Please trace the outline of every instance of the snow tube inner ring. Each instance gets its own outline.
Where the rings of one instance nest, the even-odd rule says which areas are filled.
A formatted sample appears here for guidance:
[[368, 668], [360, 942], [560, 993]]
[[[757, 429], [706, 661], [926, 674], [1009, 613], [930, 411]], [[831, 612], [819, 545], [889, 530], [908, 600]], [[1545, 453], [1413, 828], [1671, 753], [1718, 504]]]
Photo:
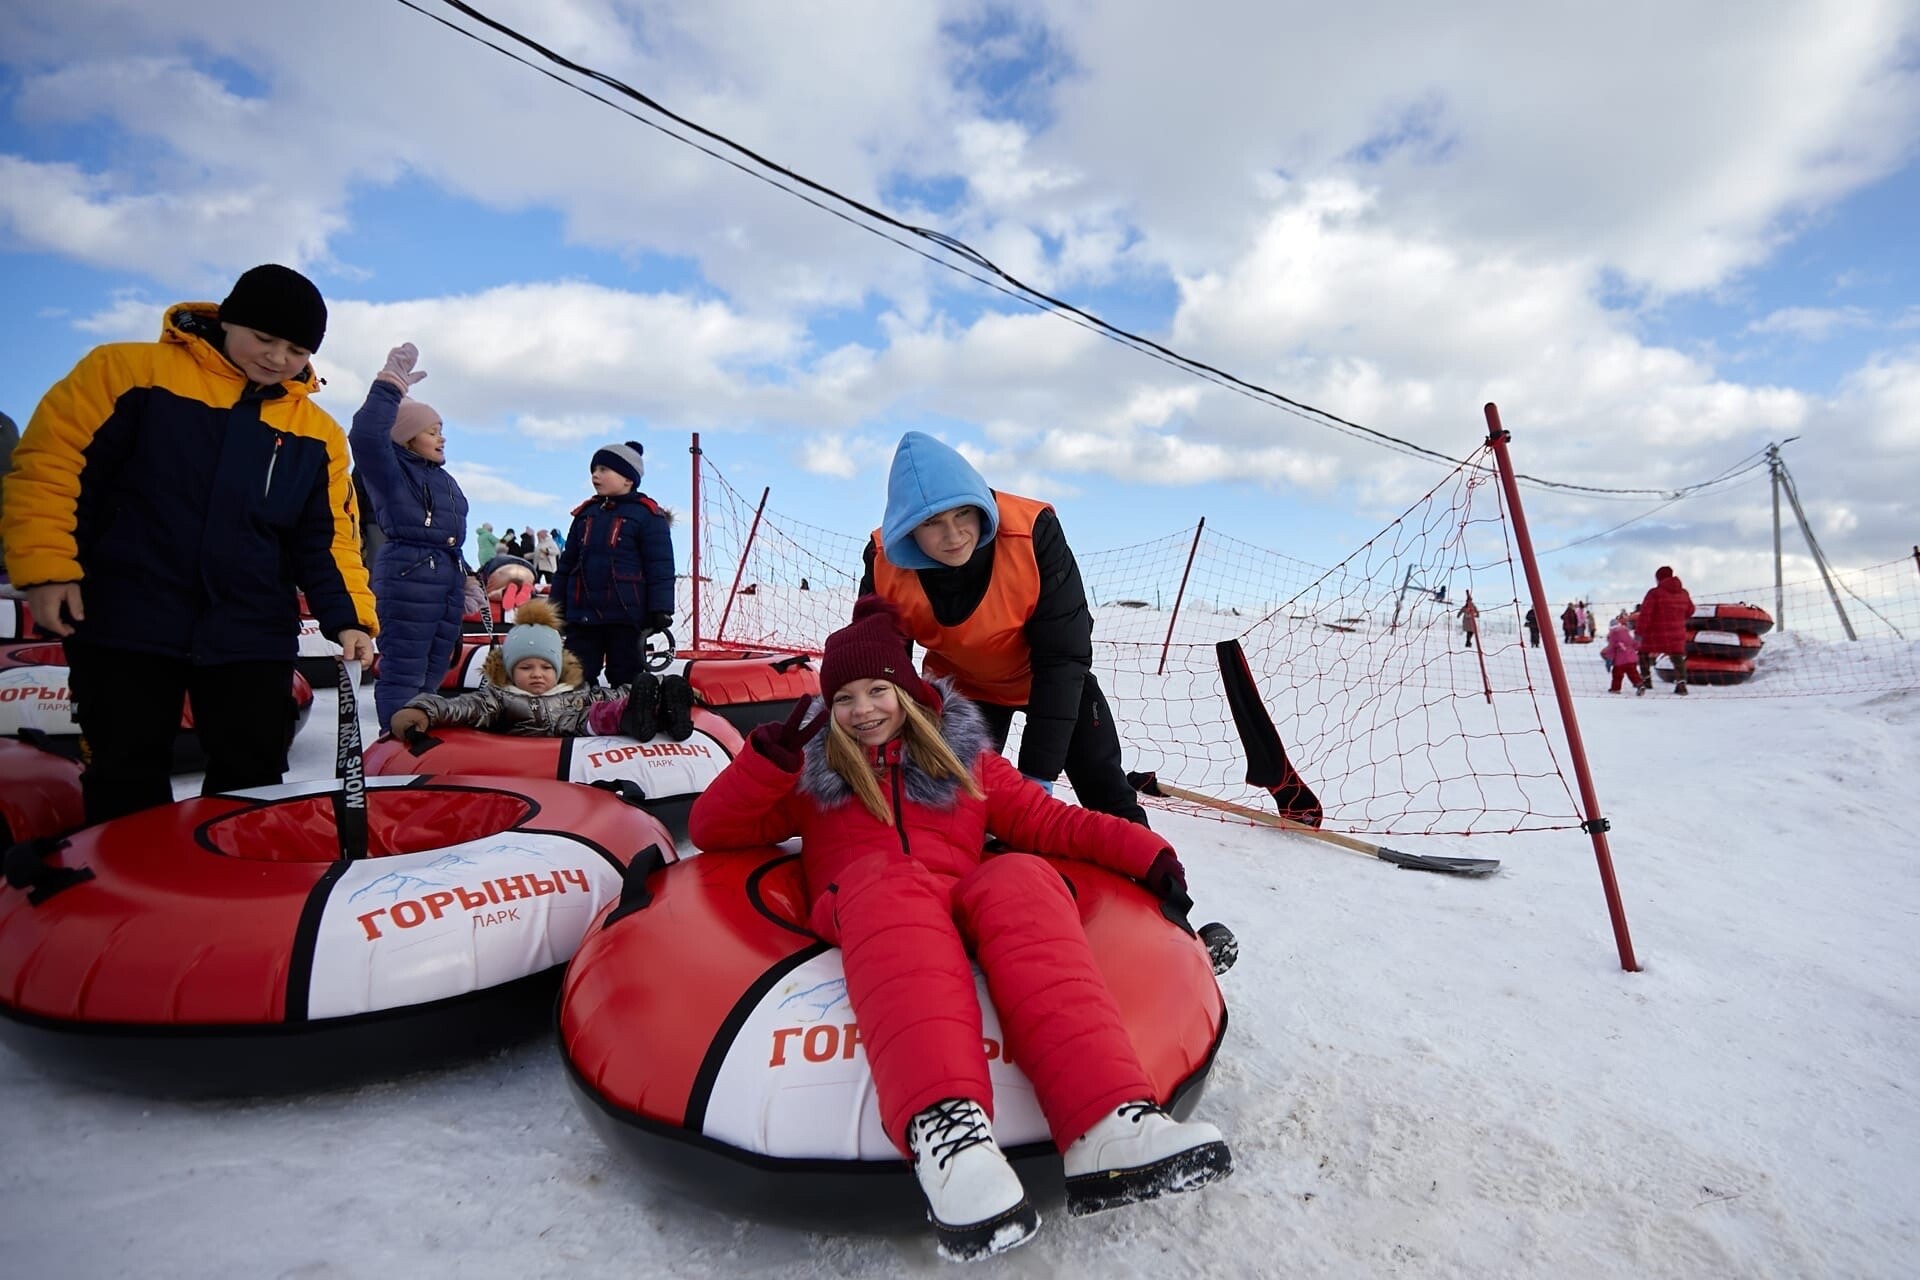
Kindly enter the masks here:
[[[400, 856], [480, 840], [528, 823], [541, 809], [535, 800], [508, 792], [427, 788], [383, 792], [380, 805], [368, 807], [368, 857]], [[195, 843], [215, 854], [244, 860], [278, 862], [332, 862], [340, 857], [334, 794], [304, 797], [244, 808], [211, 819], [195, 830]]]
[[790, 854], [761, 864], [747, 878], [744, 891], [754, 909], [778, 926], [812, 940], [814, 936], [806, 924], [808, 913], [800, 855]]

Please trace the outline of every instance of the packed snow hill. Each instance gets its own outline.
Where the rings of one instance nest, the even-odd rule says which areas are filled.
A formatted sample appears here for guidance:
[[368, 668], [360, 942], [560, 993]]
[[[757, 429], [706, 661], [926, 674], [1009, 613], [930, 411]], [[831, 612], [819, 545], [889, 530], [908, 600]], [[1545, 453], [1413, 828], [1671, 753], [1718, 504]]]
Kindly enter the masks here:
[[[1820, 700], [1706, 697], [1582, 700], [1580, 705], [1642, 973], [1620, 971], [1587, 839], [1561, 830], [1486, 839], [1396, 839], [1412, 851], [1499, 856], [1503, 871], [1483, 881], [1412, 873], [1275, 831], [1155, 811], [1188, 865], [1201, 919], [1224, 920], [1240, 937], [1240, 961], [1222, 980], [1232, 1021], [1201, 1109], [1233, 1143], [1234, 1176], [1203, 1191], [1079, 1220], [1048, 1212], [1029, 1246], [975, 1267], [979, 1274], [1164, 1277], [1171, 1269], [1219, 1274], [1486, 1276], [1908, 1275], [1920, 1235], [1920, 1110], [1908, 1078], [1920, 1052], [1920, 885], [1905, 817], [1920, 756], [1920, 690]], [[774, 1226], [682, 1198], [598, 1140], [570, 1096], [552, 1038], [542, 1037], [484, 1059], [367, 1087], [268, 1101], [181, 1104], [99, 1092], [58, 1080], [9, 1052], [0, 1052], [0, 1252], [15, 1275], [184, 1277], [462, 1275], [846, 1276], [944, 1272], [926, 1232], [881, 1236]], [[323, 688], [289, 777], [328, 775], [335, 694]]]

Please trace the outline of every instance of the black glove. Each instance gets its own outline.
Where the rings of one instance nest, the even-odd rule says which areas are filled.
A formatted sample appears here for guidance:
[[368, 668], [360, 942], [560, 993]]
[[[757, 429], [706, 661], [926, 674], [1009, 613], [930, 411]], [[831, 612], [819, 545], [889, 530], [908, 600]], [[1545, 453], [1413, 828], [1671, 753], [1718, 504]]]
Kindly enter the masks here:
[[667, 611], [656, 611], [648, 614], [647, 625], [647, 630], [651, 632], [661, 632], [670, 630], [673, 626], [675, 619], [674, 613]]
[[754, 728], [747, 738], [748, 743], [778, 768], [790, 773], [798, 773], [802, 766], [804, 746], [824, 728], [831, 713], [826, 708], [810, 723], [803, 724], [812, 700], [804, 697], [796, 701], [793, 711], [783, 725], [764, 723]]
[[1158, 898], [1164, 901], [1188, 897], [1186, 876], [1182, 865], [1172, 849], [1162, 849], [1141, 879], [1141, 883]]

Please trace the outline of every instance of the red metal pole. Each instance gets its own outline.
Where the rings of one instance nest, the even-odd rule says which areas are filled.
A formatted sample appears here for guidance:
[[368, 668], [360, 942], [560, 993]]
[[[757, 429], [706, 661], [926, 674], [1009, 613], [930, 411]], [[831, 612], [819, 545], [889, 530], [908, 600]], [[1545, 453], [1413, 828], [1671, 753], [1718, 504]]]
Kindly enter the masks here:
[[723, 643], [733, 601], [739, 590], [740, 582], [751, 551], [770, 491], [770, 486], [763, 488], [763, 492], [736, 570], [736, 575], [724, 607], [721, 621], [716, 636], [716, 643]]
[[1156, 675], [1164, 675], [1164, 666], [1193, 562], [1204, 530], [1205, 518], [1202, 516], [1197, 527], [1178, 591], [1159, 662]]
[[[1610, 824], [1601, 816], [1599, 802], [1580, 733], [1558, 641], [1552, 627], [1543, 627], [1543, 644], [1586, 817], [1583, 825], [1592, 841], [1622, 968], [1632, 973], [1640, 970], [1634, 953], [1606, 836]], [[1518, 550], [1537, 618], [1549, 618], [1547, 601], [1521, 504], [1516, 476], [1507, 448], [1508, 434], [1502, 426], [1496, 404], [1488, 403], [1484, 410], [1489, 432], [1488, 442], [1496, 458]]]
[[703, 455], [698, 432], [693, 432], [690, 449], [692, 478], [691, 499], [692, 513], [691, 598], [692, 650], [700, 649], [701, 605], [702, 584], [701, 571], [701, 543], [705, 528], [701, 503], [701, 459]]

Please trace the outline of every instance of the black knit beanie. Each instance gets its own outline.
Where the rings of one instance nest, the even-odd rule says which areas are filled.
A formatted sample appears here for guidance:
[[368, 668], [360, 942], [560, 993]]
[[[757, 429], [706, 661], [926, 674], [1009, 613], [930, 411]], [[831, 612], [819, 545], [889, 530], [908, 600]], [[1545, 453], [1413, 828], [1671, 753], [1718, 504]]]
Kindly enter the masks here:
[[638, 487], [644, 475], [643, 446], [637, 441], [628, 441], [623, 444], [614, 444], [601, 447], [592, 456], [589, 467], [605, 467], [622, 475]]
[[254, 329], [287, 341], [315, 353], [323, 340], [327, 321], [327, 310], [318, 288], [301, 273], [276, 263], [253, 267], [238, 278], [227, 298], [219, 305], [219, 320]]

